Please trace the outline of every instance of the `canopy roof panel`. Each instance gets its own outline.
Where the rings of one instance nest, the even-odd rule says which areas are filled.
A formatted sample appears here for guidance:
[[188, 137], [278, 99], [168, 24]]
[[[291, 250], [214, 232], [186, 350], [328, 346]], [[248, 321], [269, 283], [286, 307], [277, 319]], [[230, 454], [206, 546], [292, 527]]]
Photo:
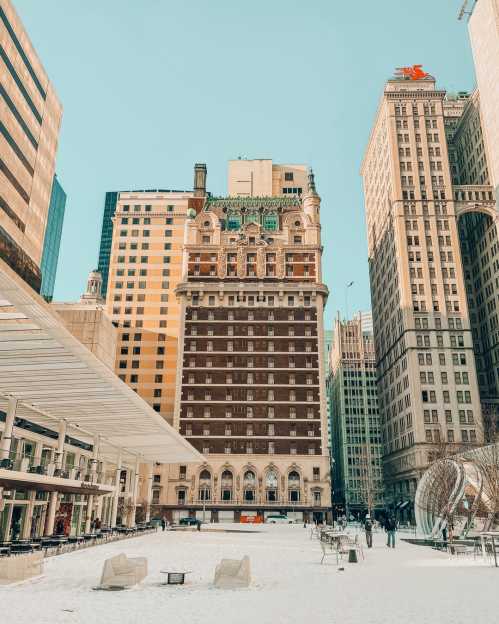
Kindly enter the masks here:
[[0, 409], [6, 411], [9, 396], [19, 401], [15, 415], [48, 428], [57, 429], [57, 423], [64, 419], [67, 423], [68, 434], [91, 443], [99, 435], [102, 449], [115, 449], [113, 456], [121, 448], [123, 452], [138, 456], [145, 462], [178, 463], [195, 463], [204, 461], [203, 457], [156, 412], [85, 347], [65, 328], [57, 313], [0, 259]]

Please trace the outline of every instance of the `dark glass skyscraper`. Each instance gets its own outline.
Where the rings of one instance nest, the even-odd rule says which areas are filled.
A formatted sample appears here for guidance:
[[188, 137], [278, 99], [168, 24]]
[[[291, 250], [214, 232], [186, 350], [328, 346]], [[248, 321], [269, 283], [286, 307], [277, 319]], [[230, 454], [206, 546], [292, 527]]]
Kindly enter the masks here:
[[42, 282], [40, 293], [48, 302], [52, 300], [54, 290], [62, 231], [65, 212], [66, 198], [66, 194], [59, 182], [56, 175], [54, 175], [45, 233], [43, 251], [41, 263]]
[[100, 247], [99, 254], [98, 269], [102, 276], [102, 296], [105, 297], [107, 292], [109, 267], [112, 241], [113, 228], [113, 224], [112, 220], [115, 213], [118, 196], [118, 192], [107, 192], [105, 198], [105, 202], [102, 226]]

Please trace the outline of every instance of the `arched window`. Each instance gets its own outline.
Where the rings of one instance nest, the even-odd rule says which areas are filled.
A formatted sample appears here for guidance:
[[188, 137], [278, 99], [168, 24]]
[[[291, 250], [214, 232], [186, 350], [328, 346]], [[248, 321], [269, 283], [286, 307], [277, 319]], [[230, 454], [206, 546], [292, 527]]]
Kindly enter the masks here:
[[293, 470], [288, 473], [288, 501], [293, 503], [300, 501], [300, 476], [298, 472]]
[[200, 481], [210, 481], [211, 479], [211, 474], [209, 470], [205, 469], [203, 469], [200, 474], [199, 477]]
[[247, 470], [244, 474], [244, 481], [249, 484], [253, 484], [253, 486], [256, 482], [256, 477], [254, 472], [250, 470]]
[[243, 495], [244, 501], [249, 502], [256, 502], [256, 476], [254, 472], [250, 470], [246, 470], [244, 474], [243, 481]]
[[288, 475], [288, 481], [289, 485], [299, 485], [300, 481], [300, 476], [298, 472], [294, 470], [292, 470]]
[[278, 476], [275, 470], [269, 470], [266, 475], [265, 479], [266, 497], [267, 502], [277, 502], [278, 498]]
[[224, 470], [221, 476], [221, 497], [222, 501], [231, 501], [233, 498], [233, 473], [229, 470]]
[[199, 476], [199, 484], [198, 497], [199, 501], [207, 501], [211, 500], [211, 474], [209, 470], [203, 469]]

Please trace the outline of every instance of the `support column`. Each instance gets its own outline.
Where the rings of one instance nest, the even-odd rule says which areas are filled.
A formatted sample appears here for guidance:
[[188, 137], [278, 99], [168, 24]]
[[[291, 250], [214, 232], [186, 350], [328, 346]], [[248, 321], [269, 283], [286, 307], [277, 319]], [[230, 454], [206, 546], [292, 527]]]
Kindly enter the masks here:
[[[9, 458], [13, 433], [13, 429], [17, 406], [17, 399], [9, 397], [5, 424], [0, 443], [0, 460]], [[3, 511], [4, 506], [3, 499], [3, 487], [0, 486], [0, 512]], [[1, 534], [0, 538], [2, 538]]]
[[137, 503], [138, 492], [139, 480], [139, 458], [137, 456], [135, 464], [134, 477], [132, 483], [132, 506], [128, 521], [128, 526], [132, 528], [135, 524], [135, 519]]
[[120, 492], [120, 477], [122, 466], [122, 459], [121, 450], [118, 453], [116, 468], [115, 491], [113, 496], [112, 507], [110, 524], [111, 528], [116, 526], [118, 507]]
[[[58, 499], [58, 491], [52, 491], [50, 493], [46, 519], [45, 531], [44, 533], [48, 536], [53, 535], [54, 531], [55, 516]], [[66, 434], [66, 421], [62, 420], [59, 424], [58, 447], [57, 445], [56, 459], [55, 464], [56, 468], [62, 469], [65, 438]]]
[[34, 510], [34, 506], [36, 494], [36, 490], [30, 490], [28, 497], [28, 504], [26, 510], [26, 515], [23, 529], [21, 539], [29, 539], [31, 532]]
[[[100, 438], [98, 436], [94, 438], [93, 450], [93, 454], [91, 462], [90, 475], [92, 484], [96, 482], [98, 460], [99, 454]], [[92, 515], [93, 511], [94, 497], [93, 495], [89, 495], [87, 501], [86, 517], [85, 528], [85, 533], [90, 533], [91, 529]]]
[[146, 504], [146, 508], [145, 521], [148, 522], [150, 521], [151, 513], [152, 494], [153, 478], [153, 465], [151, 462], [148, 466], [148, 482], [147, 487]]
[[18, 400], [12, 397], [9, 397], [5, 424], [0, 443], [0, 460], [8, 458], [10, 453], [12, 437], [13, 437], [13, 430]]

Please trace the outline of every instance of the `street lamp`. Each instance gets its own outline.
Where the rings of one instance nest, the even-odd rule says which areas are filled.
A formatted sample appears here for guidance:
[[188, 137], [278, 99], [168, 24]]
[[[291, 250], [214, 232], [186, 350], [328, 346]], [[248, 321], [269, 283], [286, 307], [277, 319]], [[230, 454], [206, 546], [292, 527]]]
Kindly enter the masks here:
[[348, 320], [348, 289], [354, 285], [354, 281], [351, 281], [345, 285], [345, 316], [347, 322]]

